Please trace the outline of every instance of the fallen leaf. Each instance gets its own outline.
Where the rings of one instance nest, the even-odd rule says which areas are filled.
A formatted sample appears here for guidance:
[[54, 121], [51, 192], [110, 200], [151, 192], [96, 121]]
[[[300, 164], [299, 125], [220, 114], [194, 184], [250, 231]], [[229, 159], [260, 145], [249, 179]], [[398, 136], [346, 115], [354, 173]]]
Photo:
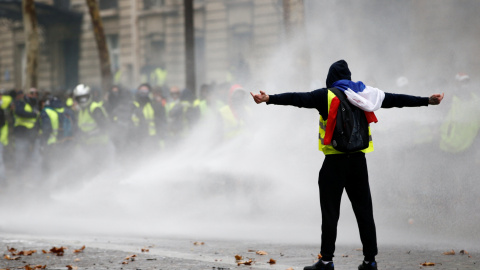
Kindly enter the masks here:
[[78, 262], [81, 260], [78, 258], [77, 258], [73, 261]]
[[347, 255], [343, 254], [342, 257], [348, 257], [350, 255]]
[[436, 264], [432, 262], [425, 262], [420, 265], [425, 266], [433, 266]]
[[45, 254], [50, 253], [49, 251], [43, 250], [41, 251]]
[[124, 260], [125, 260], [129, 261], [128, 260], [134, 261], [136, 259], [134, 258], [138, 256], [134, 254], [134, 255], [127, 256]]
[[5, 255], [4, 258], [4, 259], [9, 260], [19, 260], [20, 258], [20, 256], [16, 256], [10, 257], [9, 255]]
[[285, 270], [295, 270], [291, 267], [287, 269]]
[[468, 255], [469, 253], [467, 251], [463, 250], [462, 249], [459, 253], [463, 255]]
[[30, 265], [25, 265], [24, 268], [26, 270], [33, 270], [35, 269], [29, 266]]
[[322, 259], [322, 255], [320, 254], [317, 255], [318, 259]]
[[28, 250], [24, 251], [21, 251], [16, 254], [17, 255], [31, 256], [33, 254], [37, 252], [37, 250]]
[[124, 261], [124, 262], [121, 263], [123, 264], [128, 264], [129, 262], [128, 261]]
[[450, 251], [444, 252], [443, 255], [455, 255], [455, 251], [453, 249]]
[[270, 265], [275, 264], [276, 264], [276, 260], [275, 260], [271, 258], [267, 263], [272, 264]]
[[149, 249], [143, 248], [142, 247], [141, 252], [149, 252]]
[[77, 266], [67, 265], [66, 268], [67, 266], [68, 270], [76, 270], [79, 268]]
[[74, 250], [73, 252], [75, 253], [79, 253], [83, 251], [85, 249], [85, 245], [83, 246], [82, 247], [82, 248]]
[[237, 254], [236, 256], [235, 254], [235, 258], [238, 262], [239, 261], [243, 259], [243, 257]]
[[248, 252], [256, 252], [258, 250], [255, 250], [249, 249]]
[[238, 261], [237, 266], [244, 265], [251, 265], [253, 263], [252, 259], [248, 259], [250, 260], [243, 262], [239, 262]]
[[202, 242], [195, 242], [192, 244], [197, 245], [203, 245], [206, 243]]
[[264, 251], [259, 250], [259, 251], [256, 252], [256, 254], [261, 255], [268, 255], [268, 253]]
[[63, 256], [64, 254], [64, 250], [65, 252], [66, 247], [62, 247], [64, 246], [57, 248], [58, 247], [54, 247], [50, 249], [50, 252], [56, 254], [58, 256]]
[[13, 248], [9, 248], [7, 245], [7, 250], [11, 253], [13, 253], [17, 251], [16, 249], [12, 247]]
[[363, 249], [361, 248], [358, 248], [354, 250], [358, 251], [363, 251]]

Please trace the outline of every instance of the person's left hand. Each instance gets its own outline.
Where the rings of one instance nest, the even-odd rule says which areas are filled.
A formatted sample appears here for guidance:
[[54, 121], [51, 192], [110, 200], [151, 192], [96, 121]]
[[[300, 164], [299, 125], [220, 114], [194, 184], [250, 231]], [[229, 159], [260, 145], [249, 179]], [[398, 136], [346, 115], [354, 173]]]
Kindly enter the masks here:
[[436, 105], [440, 104], [443, 99], [444, 95], [444, 93], [440, 94], [433, 94], [433, 95], [429, 97], [429, 105]]

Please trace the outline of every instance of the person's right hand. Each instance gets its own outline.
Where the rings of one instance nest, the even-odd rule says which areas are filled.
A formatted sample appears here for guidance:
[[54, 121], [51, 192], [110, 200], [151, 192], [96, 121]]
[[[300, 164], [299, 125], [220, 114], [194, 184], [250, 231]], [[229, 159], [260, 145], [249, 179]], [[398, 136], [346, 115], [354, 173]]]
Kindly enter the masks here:
[[269, 95], [268, 95], [263, 91], [260, 90], [260, 94], [254, 94], [251, 92], [250, 92], [254, 100], [257, 104], [259, 104], [263, 102], [268, 102], [269, 100]]

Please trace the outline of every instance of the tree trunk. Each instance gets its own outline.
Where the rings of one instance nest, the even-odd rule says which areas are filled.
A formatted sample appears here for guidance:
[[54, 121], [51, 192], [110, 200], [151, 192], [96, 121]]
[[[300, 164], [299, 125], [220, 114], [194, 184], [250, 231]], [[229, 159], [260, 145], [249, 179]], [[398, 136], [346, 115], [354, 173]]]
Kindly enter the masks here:
[[194, 17], [193, 8], [193, 0], [184, 0], [185, 32], [185, 54], [186, 88], [196, 94], [196, 80], [195, 55], [194, 32], [194, 24], [193, 15]]
[[24, 29], [26, 41], [26, 49], [27, 61], [25, 75], [25, 85], [23, 86], [26, 92], [33, 87], [37, 88], [38, 80], [38, 63], [39, 41], [39, 37], [37, 23], [37, 19], [34, 0], [23, 0], [22, 3], [23, 19]]
[[97, 0], [86, 0], [91, 18], [98, 51], [100, 59], [101, 74], [102, 84], [102, 95], [111, 88], [112, 82], [111, 66], [109, 56], [109, 54], [106, 42], [106, 38], [104, 32], [102, 21], [100, 16], [99, 7]]

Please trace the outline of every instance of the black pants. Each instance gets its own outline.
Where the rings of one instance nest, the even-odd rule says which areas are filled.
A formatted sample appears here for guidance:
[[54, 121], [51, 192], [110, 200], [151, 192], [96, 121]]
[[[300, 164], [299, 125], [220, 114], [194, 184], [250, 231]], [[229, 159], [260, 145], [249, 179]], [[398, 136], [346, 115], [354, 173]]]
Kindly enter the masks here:
[[322, 233], [321, 254], [325, 261], [333, 258], [337, 233], [337, 225], [340, 213], [340, 206], [343, 190], [345, 189], [350, 200], [356, 217], [360, 233], [364, 256], [369, 258], [373, 257], [378, 253], [376, 239], [376, 230], [373, 215], [372, 202], [368, 179], [368, 174], [366, 161], [364, 153], [357, 153], [353, 154], [342, 154], [326, 155], [323, 165], [320, 171], [318, 181], [320, 193], [320, 202], [322, 214]]

